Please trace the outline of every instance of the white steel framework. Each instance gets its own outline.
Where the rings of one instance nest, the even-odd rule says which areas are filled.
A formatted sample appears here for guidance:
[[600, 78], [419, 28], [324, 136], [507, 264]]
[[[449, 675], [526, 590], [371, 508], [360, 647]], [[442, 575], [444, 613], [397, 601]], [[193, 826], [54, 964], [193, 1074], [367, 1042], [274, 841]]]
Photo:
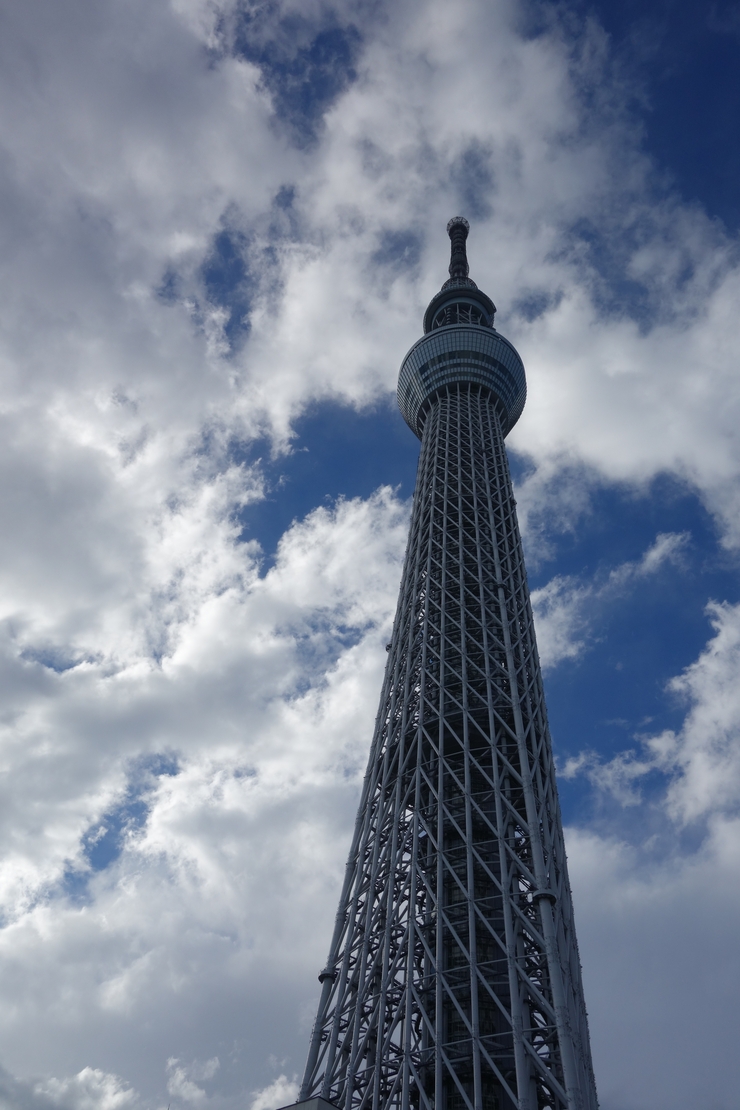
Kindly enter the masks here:
[[[523, 374], [510, 370], [509, 395], [465, 371], [465, 359], [447, 360], [446, 380], [424, 385], [425, 364], [417, 358], [418, 405], [407, 418], [422, 439], [410, 535], [381, 703], [341, 897], [300, 1099], [320, 1097], [345, 1110], [596, 1110], [597, 1104], [553, 762], [529, 595], [504, 440], [513, 410], [522, 405]], [[452, 323], [444, 323], [444, 297], [433, 300], [428, 339], [439, 329], [458, 334], [457, 352], [472, 349], [465, 330], [492, 328], [493, 306], [467, 278], [466, 223], [458, 218], [449, 225], [453, 246], [450, 280], [443, 289], [456, 304]], [[471, 307], [490, 306], [489, 319], [460, 328], [460, 295], [469, 289]], [[436, 380], [440, 362], [430, 346]], [[504, 371], [499, 361], [490, 381]]]

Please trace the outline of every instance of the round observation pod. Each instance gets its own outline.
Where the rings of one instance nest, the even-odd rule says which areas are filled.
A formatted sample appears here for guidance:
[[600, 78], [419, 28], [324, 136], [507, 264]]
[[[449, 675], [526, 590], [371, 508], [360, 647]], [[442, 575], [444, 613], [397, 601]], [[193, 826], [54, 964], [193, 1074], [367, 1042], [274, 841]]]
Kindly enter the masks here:
[[397, 395], [400, 410], [411, 430], [421, 439], [426, 415], [433, 400], [454, 385], [465, 384], [489, 392], [495, 400], [504, 436], [510, 431], [523, 411], [526, 398], [526, 383], [523, 362], [512, 344], [492, 328], [470, 325], [445, 325], [424, 336], [410, 349], [401, 366]]
[[454, 386], [463, 385], [488, 392], [496, 402], [504, 436], [511, 430], [521, 414], [526, 400], [526, 381], [523, 363], [513, 345], [496, 331], [493, 324], [496, 307], [468, 276], [466, 246], [469, 224], [461, 217], [454, 217], [447, 226], [451, 241], [450, 277], [429, 304], [424, 317], [424, 336], [414, 344], [403, 360], [399, 376], [397, 398], [402, 415], [413, 432], [421, 439], [426, 415], [435, 398]]

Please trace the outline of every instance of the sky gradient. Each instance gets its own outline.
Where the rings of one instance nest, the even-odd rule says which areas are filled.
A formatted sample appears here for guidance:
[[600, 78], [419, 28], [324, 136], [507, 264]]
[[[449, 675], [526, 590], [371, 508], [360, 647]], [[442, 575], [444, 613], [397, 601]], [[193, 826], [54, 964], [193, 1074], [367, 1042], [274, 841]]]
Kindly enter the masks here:
[[468, 218], [470, 275], [498, 304], [497, 327], [519, 350], [528, 374], [528, 405], [508, 441], [545, 673], [601, 1110], [736, 1110], [740, 903], [740, 522], [739, 225], [740, 8], [736, 3], [610, 2], [223, 0], [32, 0], [0, 4], [0, 744], [0, 1101], [13, 1110], [267, 1110], [296, 1098], [377, 705], [400, 577], [419, 446], [394, 405], [398, 369], [447, 270], [449, 217]]

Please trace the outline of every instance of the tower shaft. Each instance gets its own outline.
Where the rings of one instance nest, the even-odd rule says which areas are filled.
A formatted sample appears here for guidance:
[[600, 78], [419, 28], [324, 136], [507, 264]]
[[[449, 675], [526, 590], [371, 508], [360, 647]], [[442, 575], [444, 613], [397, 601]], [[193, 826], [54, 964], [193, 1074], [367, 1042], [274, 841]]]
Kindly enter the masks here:
[[[596, 1110], [597, 1104], [551, 748], [527, 582], [502, 426], [507, 416], [499, 395], [457, 368], [456, 379], [439, 384], [420, 409], [422, 441], [407, 554], [375, 732], [327, 966], [321, 975], [322, 991], [300, 1098], [320, 1097], [345, 1110]], [[441, 325], [438, 330], [453, 336], [455, 350], [473, 357], [458, 333], [475, 331]]]

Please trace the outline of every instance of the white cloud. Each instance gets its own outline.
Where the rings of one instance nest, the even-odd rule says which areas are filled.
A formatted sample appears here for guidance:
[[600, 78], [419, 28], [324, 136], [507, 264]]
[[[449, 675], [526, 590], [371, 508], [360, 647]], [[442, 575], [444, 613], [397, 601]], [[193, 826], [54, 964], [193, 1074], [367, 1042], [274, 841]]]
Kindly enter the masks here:
[[[218, 1015], [209, 1019], [205, 1047], [229, 1054], [228, 1082], [241, 1090], [280, 1037], [287, 997], [303, 992], [310, 1009], [315, 972], [322, 960], [353, 807], [375, 710], [407, 528], [407, 508], [385, 489], [370, 498], [319, 509], [284, 535], [273, 568], [259, 578], [254, 549], [233, 548], [229, 574], [202, 577], [200, 560], [181, 574], [167, 618], [169, 654], [156, 666], [142, 650], [112, 664], [107, 656], [42, 680], [43, 705], [34, 681], [19, 688], [5, 755], [8, 777], [22, 792], [7, 797], [3, 891], [7, 926], [0, 936], [0, 958], [6, 970], [5, 1057], [20, 1075], [61, 1070], [72, 1042], [81, 1035], [92, 1062], [114, 1036], [124, 1074], [157, 1073], [173, 1034], [191, 1056], [203, 1057], [203, 1015], [215, 1006]], [[70, 865], [84, 881], [83, 836], [138, 784], [147, 819], [123, 833], [122, 854], [103, 871], [90, 876], [82, 905], [52, 894]], [[170, 1070], [168, 1084], [181, 1100], [199, 1099], [199, 1075], [176, 1061]], [[177, 756], [178, 772], [135, 775], [136, 760], [158, 752]], [[13, 644], [7, 664], [33, 676], [49, 674], [41, 663], [23, 662]], [[48, 778], [27, 787], [43, 764]], [[305, 932], [305, 920], [315, 920], [315, 931]], [[189, 543], [199, 530], [183, 528]], [[67, 1035], [57, 1034], [63, 1014]]]
[[195, 1106], [201, 1105], [207, 1101], [207, 1095], [205, 1090], [197, 1085], [196, 1080], [211, 1080], [221, 1066], [218, 1057], [214, 1057], [202, 1064], [195, 1063], [184, 1067], [177, 1058], [170, 1058], [167, 1062], [168, 1079], [167, 1084], [168, 1093], [174, 1098]]
[[736, 818], [718, 818], [701, 849], [686, 856], [671, 849], [670, 837], [637, 850], [611, 837], [570, 829], [566, 836], [600, 1100], [603, 1110], [642, 1110], [703, 1105], [729, 1110], [736, 1105], [736, 1088], [729, 1060], [734, 1059], [733, 1022], [718, 1015], [732, 1015], [740, 965], [735, 941], [740, 904], [740, 829]]
[[543, 587], [532, 591], [531, 599], [536, 623], [538, 648], [543, 671], [566, 659], [572, 659], [580, 655], [586, 646], [587, 624], [590, 613], [589, 604], [595, 588], [561, 576], [556, 576]]
[[564, 659], [575, 659], [583, 653], [594, 633], [592, 627], [603, 609], [625, 595], [635, 581], [658, 572], [667, 562], [674, 563], [681, 560], [690, 537], [685, 533], [664, 533], [659, 535], [638, 561], [627, 561], [611, 569], [607, 575], [598, 577], [590, 582], [574, 577], [556, 576], [544, 586], [532, 591], [531, 596], [537, 631], [538, 648], [543, 669], [552, 668]]
[[272, 1084], [255, 1093], [251, 1106], [251, 1110], [276, 1110], [295, 1101], [298, 1095], [299, 1086], [296, 1080], [291, 1081], [284, 1075], [280, 1075]]
[[560, 772], [561, 777], [566, 780], [573, 779], [584, 773], [595, 787], [611, 795], [623, 806], [636, 806], [643, 800], [640, 787], [645, 776], [655, 769], [655, 762], [649, 758], [639, 759], [634, 748], [619, 753], [607, 761], [602, 761], [594, 751], [580, 752], [577, 756], [568, 758]]
[[[715, 633], [696, 661], [668, 683], [668, 692], [676, 695], [688, 709], [679, 731], [666, 730], [658, 735], [636, 737], [638, 748], [619, 753], [609, 761], [603, 762], [591, 751], [567, 760], [563, 773], [567, 779], [585, 772], [595, 785], [613, 794], [623, 804], [635, 804], [640, 800], [639, 781], [652, 772], [659, 772], [667, 778], [665, 809], [671, 819], [681, 824], [689, 824], [722, 813], [732, 814], [740, 803], [740, 695], [737, 678], [740, 668], [740, 606], [710, 603], [707, 609]], [[654, 566], [649, 552], [640, 565]], [[676, 545], [664, 543], [664, 548], [670, 552]], [[572, 643], [565, 650], [573, 651]]]
[[673, 780], [668, 799], [669, 811], [680, 820], [691, 821], [712, 812], [734, 810], [740, 801], [740, 684], [740, 606], [712, 603], [708, 610], [716, 634], [698, 659], [670, 684], [669, 689], [687, 702], [690, 708], [679, 733], [665, 733], [649, 740], [649, 747], [659, 767], [672, 773]]
[[[732, 1021], [710, 1019], [709, 1015], [731, 1013], [740, 969], [735, 938], [740, 907], [740, 825], [737, 814], [740, 797], [740, 700], [737, 695], [740, 606], [710, 605], [714, 634], [695, 662], [669, 684], [688, 706], [681, 730], [643, 739], [639, 751], [623, 752], [604, 765], [588, 753], [567, 765], [564, 774], [587, 773], [596, 786], [610, 793], [635, 816], [620, 835], [580, 829], [568, 829], [567, 842], [602, 1105], [608, 1110], [647, 1110], [647, 1106], [688, 1106], [699, 1103], [728, 1109], [736, 1103], [734, 1077], [725, 1064], [734, 1055]], [[647, 774], [663, 773], [666, 788], [644, 798], [639, 787]], [[675, 824], [691, 833], [684, 845], [675, 834]], [[704, 1063], [696, 1068], [697, 1053]]]
[[97, 1069], [86, 1067], [75, 1076], [64, 1080], [52, 1078], [35, 1085], [35, 1094], [47, 1096], [55, 1106], [73, 1110], [131, 1110], [138, 1105], [139, 1100], [136, 1092], [125, 1084], [120, 1078]]

